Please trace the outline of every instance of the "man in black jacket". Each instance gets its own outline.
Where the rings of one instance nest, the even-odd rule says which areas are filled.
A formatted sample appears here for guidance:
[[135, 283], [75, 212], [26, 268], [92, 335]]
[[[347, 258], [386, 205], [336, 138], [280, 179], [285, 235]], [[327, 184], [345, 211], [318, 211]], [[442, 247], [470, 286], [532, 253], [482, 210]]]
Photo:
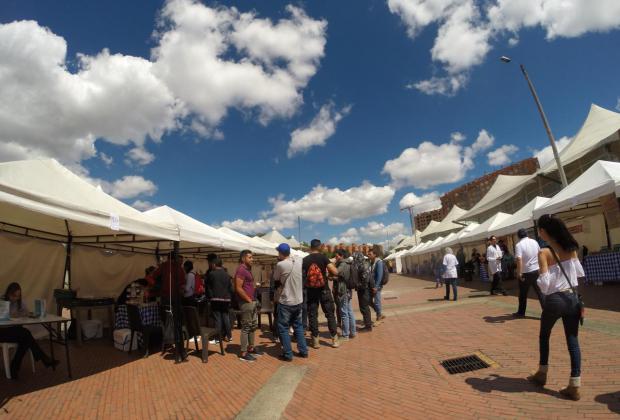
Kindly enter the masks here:
[[231, 341], [232, 333], [229, 313], [232, 294], [232, 283], [231, 278], [224, 268], [221, 258], [216, 257], [214, 261], [214, 268], [210, 270], [206, 278], [206, 292], [209, 297], [211, 306], [211, 310], [215, 320], [215, 327], [226, 341]]

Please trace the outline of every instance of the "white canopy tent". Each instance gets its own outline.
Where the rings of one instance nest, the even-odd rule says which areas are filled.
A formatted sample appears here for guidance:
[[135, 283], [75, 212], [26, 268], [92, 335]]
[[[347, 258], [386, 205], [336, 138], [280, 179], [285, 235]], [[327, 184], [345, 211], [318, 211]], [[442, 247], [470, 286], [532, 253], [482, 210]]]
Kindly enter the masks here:
[[419, 244], [421, 240], [421, 233], [420, 231], [416, 231], [416, 235], [408, 236], [401, 241], [397, 245], [394, 249], [396, 250], [409, 249]]
[[536, 174], [530, 175], [517, 175], [513, 176], [503, 175], [498, 175], [493, 185], [484, 197], [473, 207], [467, 212], [460, 216], [459, 220], [465, 221], [492, 209], [502, 204], [514, 196], [524, 188], [527, 184], [535, 179]]
[[221, 227], [217, 230], [224, 233], [248, 244], [248, 248], [253, 252], [266, 255], [277, 256], [277, 252], [274, 246], [269, 245], [263, 242], [259, 239], [250, 237], [242, 234], [231, 229], [226, 227]]
[[455, 223], [460, 217], [467, 213], [467, 211], [455, 205], [454, 205], [447, 215], [446, 215], [442, 221], [437, 224], [434, 224], [432, 227], [430, 226], [420, 235], [424, 238], [432, 235], [445, 233], [459, 230], [463, 228], [462, 224]]
[[530, 228], [534, 226], [533, 210], [539, 208], [549, 201], [549, 198], [543, 197], [536, 197], [523, 207], [508, 218], [494, 226], [492, 230], [488, 232], [497, 236], [502, 236], [514, 234], [521, 228]]
[[288, 239], [278, 232], [277, 230], [273, 229], [273, 230], [266, 234], [261, 237], [263, 239], [272, 243], [278, 244], [283, 243], [288, 243]]
[[295, 248], [300, 248], [301, 246], [300, 242], [294, 237], [296, 236], [292, 236], [285, 241], [285, 242], [289, 244], [290, 247]]
[[428, 246], [427, 246], [418, 250], [414, 251], [414, 255], [422, 255], [427, 254], [433, 252], [433, 248], [444, 239], [443, 237], [439, 237], [434, 240], [429, 242]]
[[[596, 148], [612, 141], [617, 141], [620, 137], [620, 114], [603, 108], [592, 103], [587, 117], [579, 131], [573, 138], [569, 144], [560, 152], [560, 159], [563, 167], [577, 160]], [[552, 160], [540, 169], [539, 173], [549, 173], [558, 169], [555, 160]]]
[[476, 229], [479, 225], [478, 223], [471, 223], [458, 232], [456, 234], [453, 238], [446, 240], [441, 244], [444, 246], [452, 246], [461, 243], [463, 243], [461, 239], [462, 238], [468, 235], [472, 230]]
[[429, 224], [427, 226], [420, 234], [420, 238], [423, 238], [433, 233], [434, 229], [441, 223], [434, 220], [431, 220]]
[[437, 243], [436, 243], [427, 249], [427, 252], [435, 252], [439, 251], [443, 252], [443, 248], [447, 246], [446, 243], [455, 238], [456, 238], [457, 234], [458, 233], [452, 232], [441, 241]]
[[489, 234], [494, 228], [496, 226], [511, 216], [511, 215], [506, 213], [498, 212], [493, 216], [477, 226], [466, 234], [459, 238], [461, 243], [467, 243], [482, 240], [488, 238]]
[[533, 211], [533, 217], [537, 218], [544, 214], [551, 213], [556, 213], [568, 210], [579, 205], [595, 201], [604, 195], [613, 194], [620, 197], [620, 163], [616, 162], [598, 161], [565, 188], [541, 206], [537, 208]]

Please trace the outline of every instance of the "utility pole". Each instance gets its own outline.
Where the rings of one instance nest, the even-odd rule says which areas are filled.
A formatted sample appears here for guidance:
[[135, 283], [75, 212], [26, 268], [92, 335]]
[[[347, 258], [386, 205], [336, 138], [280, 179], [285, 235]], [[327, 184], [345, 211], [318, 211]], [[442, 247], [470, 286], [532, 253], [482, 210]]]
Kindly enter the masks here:
[[301, 219], [299, 215], [298, 217], [298, 235], [299, 249], [302, 250], [303, 250], [301, 235]]

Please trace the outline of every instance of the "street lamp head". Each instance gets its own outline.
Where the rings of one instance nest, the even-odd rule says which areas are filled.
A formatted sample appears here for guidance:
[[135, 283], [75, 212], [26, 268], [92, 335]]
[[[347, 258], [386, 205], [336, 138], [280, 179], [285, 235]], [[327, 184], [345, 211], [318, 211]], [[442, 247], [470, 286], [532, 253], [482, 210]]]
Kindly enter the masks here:
[[501, 55], [500, 60], [505, 63], [509, 63], [511, 62], [511, 58], [506, 56], [502, 56]]

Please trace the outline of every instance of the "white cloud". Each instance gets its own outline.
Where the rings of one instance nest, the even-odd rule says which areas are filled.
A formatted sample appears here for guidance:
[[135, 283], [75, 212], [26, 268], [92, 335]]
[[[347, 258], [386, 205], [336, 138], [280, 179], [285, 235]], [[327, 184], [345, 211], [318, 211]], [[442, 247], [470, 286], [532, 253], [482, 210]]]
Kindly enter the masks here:
[[308, 126], [294, 130], [291, 134], [291, 139], [287, 155], [290, 158], [297, 154], [306, 152], [311, 148], [315, 146], [324, 146], [327, 140], [335, 133], [338, 122], [350, 112], [352, 106], [347, 106], [336, 112], [333, 102], [329, 102], [321, 107], [320, 111], [314, 118]]
[[467, 138], [466, 137], [463, 133], [456, 131], [458, 132], [455, 132], [451, 133], [451, 141], [455, 143], [458, 143], [463, 141]]
[[116, 198], [121, 199], [131, 199], [142, 195], [151, 196], [155, 194], [157, 190], [156, 185], [151, 181], [139, 176], [135, 176], [125, 176], [122, 178], [111, 183], [102, 183], [101, 185], [104, 191], [105, 191]]
[[102, 161], [107, 167], [111, 166], [114, 160], [112, 157], [102, 152], [99, 152], [99, 156]]
[[502, 145], [502, 146], [493, 151], [492, 151], [487, 154], [489, 166], [503, 166], [513, 161], [511, 156], [519, 150], [518, 146], [512, 145]]
[[474, 156], [478, 154], [481, 151], [483, 151], [491, 147], [494, 143], [495, 138], [487, 130], [483, 129], [479, 133], [479, 134], [471, 148]]
[[139, 147], [135, 147], [127, 152], [127, 159], [126, 161], [129, 165], [132, 161], [142, 166], [147, 165], [155, 159], [155, 155], [149, 152], [145, 148]]
[[280, 229], [296, 227], [298, 215], [303, 221], [316, 223], [327, 222], [333, 225], [346, 224], [352, 220], [370, 217], [385, 213], [395, 193], [394, 189], [389, 186], [378, 187], [364, 181], [360, 186], [343, 190], [336, 188], [328, 188], [318, 185], [301, 198], [288, 201], [282, 196], [269, 199], [271, 209], [263, 213], [261, 218], [256, 220], [242, 220], [224, 221], [222, 225], [237, 230], [249, 233], [265, 232], [273, 228]]
[[437, 209], [442, 206], [440, 199], [440, 195], [438, 192], [434, 191], [419, 196], [412, 192], [405, 194], [399, 203], [399, 208], [402, 209], [410, 207], [413, 207], [413, 211], [414, 215], [431, 210]]
[[289, 17], [274, 23], [269, 19], [261, 19], [253, 12], [242, 13], [234, 7], [217, 6], [212, 8], [192, 0], [169, 0], [163, 8], [160, 19], [159, 46], [153, 50], [154, 71], [175, 93], [203, 128], [210, 129], [218, 125], [231, 107], [251, 112], [257, 111], [260, 122], [265, 123], [276, 117], [291, 117], [303, 101], [302, 90], [316, 72], [325, 47], [327, 21], [311, 19], [302, 9], [290, 5], [286, 7]]
[[158, 206], [149, 201], [143, 200], [135, 200], [131, 205], [131, 206], [140, 211], [145, 211], [158, 207]]
[[338, 237], [332, 237], [326, 242], [333, 245], [341, 243], [348, 244], [354, 243], [360, 241], [360, 237], [358, 232], [356, 228], [349, 228]]
[[471, 69], [484, 61], [493, 43], [503, 41], [508, 36], [508, 46], [515, 46], [519, 41], [519, 31], [524, 28], [541, 27], [546, 31], [546, 38], [550, 40], [560, 37], [577, 37], [589, 32], [604, 32], [620, 28], [620, 3], [616, 0], [600, 0], [594, 1], [574, 0], [388, 0], [387, 4], [392, 13], [398, 15], [406, 27], [408, 35], [412, 38], [429, 25], [436, 24], [438, 28], [434, 44], [430, 51], [433, 61], [441, 64], [446, 73], [444, 76], [437, 76], [409, 85], [426, 94], [454, 95], [466, 85]]
[[[549, 146], [539, 150], [534, 150], [533, 156], [538, 159], [540, 167], [544, 166], [554, 159], [553, 152], [550, 144]], [[556, 146], [558, 150], [558, 153], [562, 151], [570, 142], [573, 138], [565, 136], [556, 141]]]
[[372, 238], [381, 237], [392, 236], [404, 233], [406, 229], [404, 223], [394, 223], [387, 225], [386, 224], [373, 221], [369, 221], [366, 226], [362, 226], [359, 230], [361, 234], [367, 237], [374, 237]]

